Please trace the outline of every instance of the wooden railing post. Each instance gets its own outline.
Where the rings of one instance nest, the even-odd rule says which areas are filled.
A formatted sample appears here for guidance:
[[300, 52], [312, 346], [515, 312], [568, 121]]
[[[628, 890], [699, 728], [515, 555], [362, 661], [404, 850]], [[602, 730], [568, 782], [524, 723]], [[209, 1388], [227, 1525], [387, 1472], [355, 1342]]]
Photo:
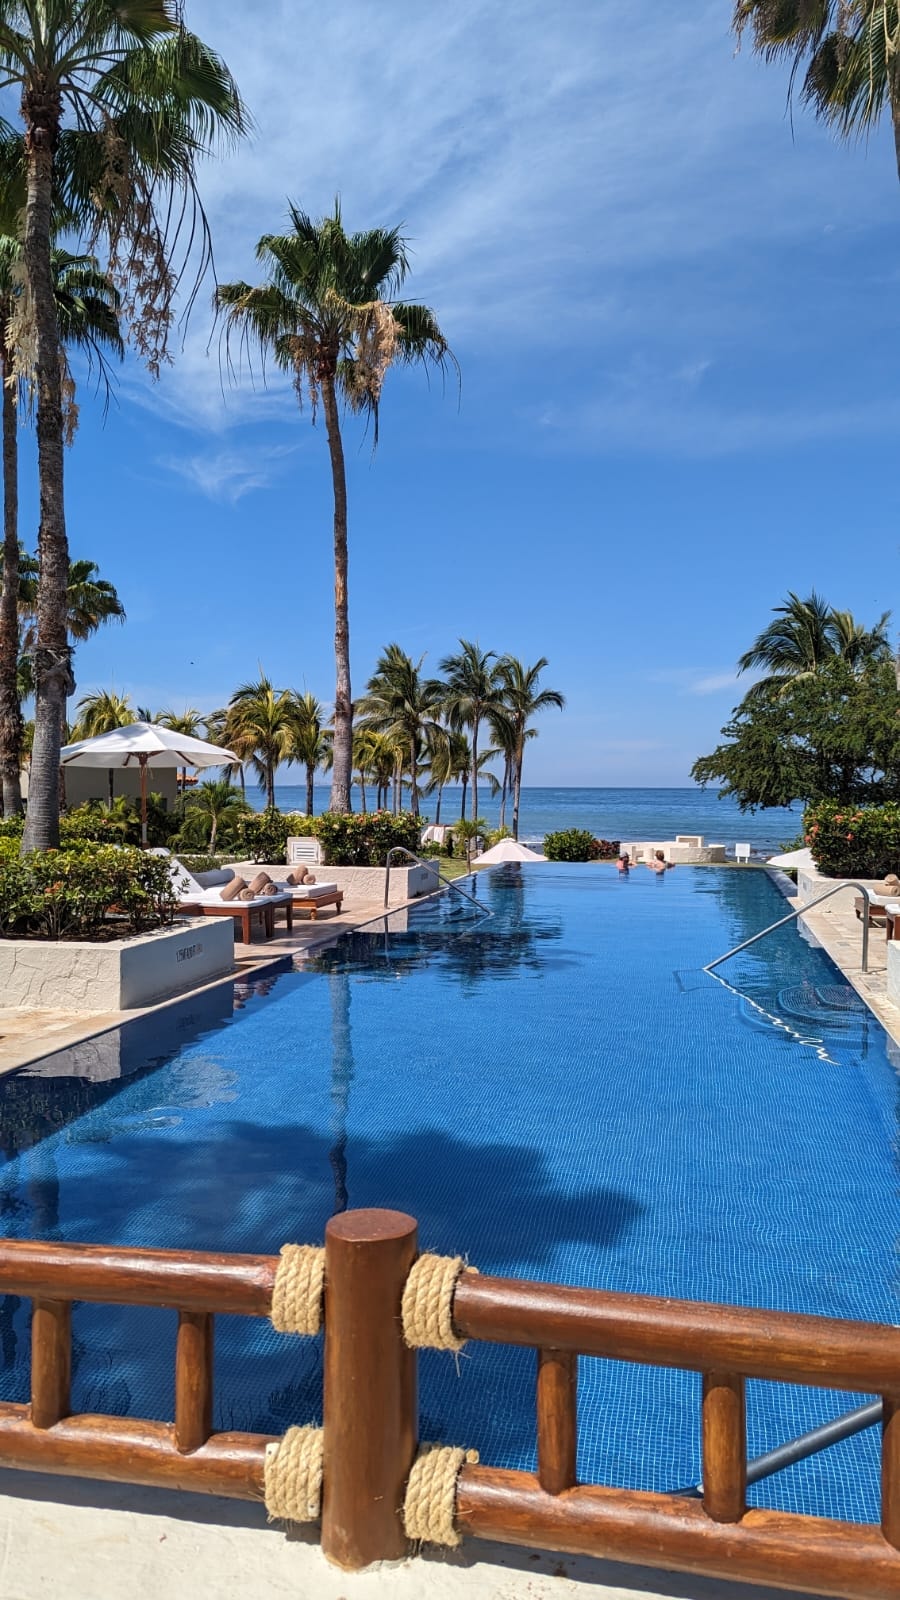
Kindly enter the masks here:
[[537, 1353], [537, 1417], [538, 1477], [541, 1487], [548, 1493], [556, 1495], [574, 1486], [577, 1480], [576, 1468], [577, 1446], [577, 1356], [574, 1352], [540, 1349]]
[[711, 1372], [703, 1374], [702, 1429], [702, 1449], [703, 1507], [709, 1517], [718, 1522], [738, 1522], [746, 1511], [746, 1432], [745, 1383], [742, 1376]]
[[33, 1304], [31, 1335], [31, 1422], [34, 1427], [42, 1430], [51, 1428], [69, 1414], [70, 1399], [71, 1347], [71, 1305], [66, 1301], [36, 1298]]
[[401, 1512], [406, 1483], [417, 1447], [417, 1356], [404, 1343], [400, 1313], [403, 1287], [417, 1253], [417, 1224], [409, 1215], [392, 1211], [356, 1210], [333, 1217], [326, 1227], [326, 1277], [323, 1421], [324, 1431], [322, 1550], [332, 1562], [353, 1571], [379, 1560], [401, 1559], [408, 1551]]
[[177, 1450], [183, 1454], [191, 1453], [207, 1442], [212, 1431], [213, 1405], [213, 1356], [214, 1320], [212, 1314], [181, 1311], [179, 1316], [176, 1351], [175, 1386], [175, 1441]]
[[881, 1496], [882, 1500], [881, 1522], [883, 1537], [894, 1547], [900, 1550], [900, 1401], [899, 1397], [884, 1395], [883, 1400]]

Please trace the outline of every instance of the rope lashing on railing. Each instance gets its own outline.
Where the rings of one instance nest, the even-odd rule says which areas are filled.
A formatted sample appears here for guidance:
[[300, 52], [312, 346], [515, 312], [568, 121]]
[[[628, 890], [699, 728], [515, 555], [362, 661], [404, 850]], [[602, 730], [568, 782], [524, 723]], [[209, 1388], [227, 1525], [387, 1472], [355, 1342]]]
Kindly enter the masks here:
[[418, 1257], [407, 1278], [402, 1299], [402, 1320], [405, 1341], [409, 1347], [461, 1351], [466, 1341], [455, 1332], [452, 1317], [454, 1295], [457, 1281], [463, 1270], [478, 1271], [468, 1266], [461, 1256], [447, 1257], [426, 1253]]
[[323, 1429], [311, 1426], [294, 1426], [287, 1431], [280, 1441], [266, 1447], [264, 1469], [264, 1497], [269, 1519], [295, 1522], [309, 1522], [317, 1520], [321, 1513], [323, 1462]]
[[409, 1477], [403, 1508], [404, 1528], [408, 1539], [453, 1547], [462, 1543], [462, 1536], [455, 1527], [455, 1519], [458, 1479], [464, 1465], [478, 1463], [477, 1451], [426, 1443], [421, 1445]]
[[325, 1271], [325, 1248], [303, 1245], [286, 1244], [282, 1248], [274, 1282], [270, 1317], [273, 1325], [278, 1332], [311, 1335], [317, 1334], [322, 1327]]

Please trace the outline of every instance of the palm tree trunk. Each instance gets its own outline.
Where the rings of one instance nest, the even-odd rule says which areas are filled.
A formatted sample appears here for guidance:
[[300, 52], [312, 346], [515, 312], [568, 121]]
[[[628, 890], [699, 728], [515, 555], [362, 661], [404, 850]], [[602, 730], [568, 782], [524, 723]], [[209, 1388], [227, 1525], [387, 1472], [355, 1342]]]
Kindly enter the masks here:
[[366, 772], [362, 769], [359, 774], [359, 784], [361, 800], [361, 811], [363, 815], [367, 814], [366, 777]]
[[392, 811], [394, 815], [399, 814], [401, 796], [402, 776], [401, 758], [398, 758], [394, 765], [393, 786]]
[[59, 335], [51, 267], [53, 156], [60, 124], [60, 100], [51, 93], [34, 91], [25, 95], [27, 186], [24, 249], [27, 286], [35, 340], [36, 425], [39, 479], [39, 581], [37, 605], [37, 638], [34, 656], [35, 696], [35, 729], [23, 850], [59, 847], [59, 761], [62, 717], [67, 696], [75, 692], [67, 627], [67, 598], [69, 559], [64, 500], [64, 443]]
[[480, 719], [477, 715], [473, 720], [472, 729], [472, 804], [471, 817], [473, 821], [478, 817], [478, 738]]
[[333, 716], [333, 757], [330, 812], [349, 813], [351, 808], [352, 742], [352, 701], [350, 667], [348, 581], [347, 505], [346, 475], [334, 378], [329, 372], [320, 379], [320, 387], [332, 468], [334, 506], [335, 627], [335, 651], [336, 685]]
[[108, 804], [111, 810], [114, 803], [114, 770], [111, 766], [108, 771]]
[[211, 817], [211, 825], [209, 843], [209, 854], [214, 856], [217, 836], [217, 818], [214, 811]]
[[513, 838], [518, 840], [520, 802], [524, 748], [524, 741], [517, 750], [515, 758], [513, 800]]
[[500, 813], [499, 824], [501, 831], [505, 829], [507, 798], [509, 786], [510, 772], [510, 758], [507, 753], [504, 760], [504, 769], [501, 793]]
[[275, 764], [273, 760], [267, 758], [266, 763], [266, 783], [267, 809], [271, 810], [275, 810]]
[[410, 748], [411, 813], [418, 818], [419, 813], [418, 774], [417, 755], [415, 741], [413, 738]]
[[462, 774], [462, 794], [460, 820], [465, 822], [466, 814], [466, 801], [468, 782], [468, 773]]
[[439, 783], [437, 791], [437, 799], [435, 821], [435, 826], [440, 825], [440, 817], [443, 785]]
[[[19, 632], [18, 623], [19, 577], [17, 418], [14, 391], [8, 383], [11, 372], [11, 350], [3, 341], [1, 377], [3, 382], [2, 429], [3, 488], [4, 493], [3, 584], [0, 596], [0, 781], [2, 785], [2, 810], [5, 817], [19, 815], [23, 809], [20, 778], [23, 732], [23, 721], [17, 686]], [[2, 309], [3, 327], [7, 325], [10, 309], [5, 303]]]
[[314, 784], [315, 766], [311, 763], [306, 763], [306, 812], [307, 816], [312, 817], [314, 812]]

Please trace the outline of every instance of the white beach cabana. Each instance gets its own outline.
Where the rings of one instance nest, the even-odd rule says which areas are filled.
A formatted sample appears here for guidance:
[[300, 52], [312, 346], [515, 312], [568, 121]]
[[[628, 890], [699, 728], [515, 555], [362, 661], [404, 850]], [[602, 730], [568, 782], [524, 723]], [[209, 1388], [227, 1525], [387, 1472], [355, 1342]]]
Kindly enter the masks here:
[[60, 753], [61, 767], [138, 768], [140, 775], [140, 789], [142, 844], [147, 844], [147, 771], [154, 768], [207, 768], [238, 764], [238, 757], [231, 751], [204, 741], [169, 730], [157, 724], [134, 722], [101, 735], [65, 746]]
[[474, 858], [472, 862], [472, 867], [487, 866], [507, 862], [544, 862], [546, 858], [513, 839], [504, 839], [484, 853]]
[[802, 870], [813, 868], [815, 864], [811, 852], [808, 846], [768, 858], [766, 864], [777, 868]]

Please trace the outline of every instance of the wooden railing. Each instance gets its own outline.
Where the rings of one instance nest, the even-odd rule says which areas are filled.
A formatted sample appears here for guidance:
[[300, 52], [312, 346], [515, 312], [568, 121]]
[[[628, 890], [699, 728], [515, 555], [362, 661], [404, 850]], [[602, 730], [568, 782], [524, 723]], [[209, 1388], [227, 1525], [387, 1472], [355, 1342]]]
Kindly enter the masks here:
[[[531, 1283], [463, 1272], [456, 1285], [452, 1323], [460, 1336], [536, 1349], [537, 1474], [476, 1464], [463, 1467], [457, 1486], [456, 1522], [462, 1532], [513, 1544], [583, 1554], [857, 1600], [898, 1600], [900, 1582], [900, 1329]], [[0, 1241], [0, 1292], [30, 1297], [33, 1302], [31, 1404], [0, 1404], [0, 1465], [262, 1500], [268, 1436], [212, 1431], [214, 1314], [269, 1315], [278, 1258]], [[329, 1558], [348, 1569], [403, 1555], [407, 1549], [402, 1513], [405, 1486], [417, 1448], [416, 1354], [404, 1341], [400, 1310], [403, 1288], [418, 1251], [416, 1223], [399, 1212], [358, 1211], [333, 1218], [326, 1229], [323, 1546]], [[864, 1525], [746, 1508], [745, 1380], [751, 1377], [883, 1396], [881, 1525]], [[703, 1500], [579, 1484], [576, 1479], [578, 1354], [702, 1372]], [[174, 1308], [178, 1315], [173, 1423], [70, 1414], [70, 1307], [77, 1300]]]

